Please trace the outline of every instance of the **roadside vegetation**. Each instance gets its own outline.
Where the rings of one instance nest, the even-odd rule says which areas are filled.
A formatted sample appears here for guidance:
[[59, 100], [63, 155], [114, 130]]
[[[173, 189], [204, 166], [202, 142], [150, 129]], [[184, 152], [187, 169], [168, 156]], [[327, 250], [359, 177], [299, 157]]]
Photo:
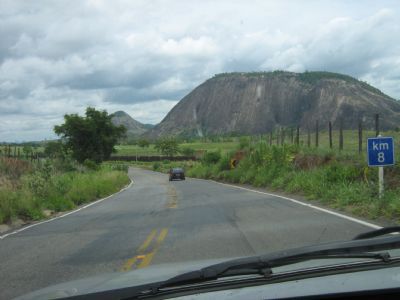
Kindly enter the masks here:
[[[314, 144], [314, 136], [300, 131], [298, 146], [293, 140], [293, 128], [287, 128], [282, 139], [276, 131], [273, 135], [241, 136], [216, 136], [186, 139], [175, 137], [165, 137], [156, 141], [150, 141], [143, 137], [137, 140], [132, 145], [116, 145], [117, 141], [124, 141], [124, 128], [112, 124], [110, 115], [88, 107], [85, 118], [75, 115], [66, 115], [64, 124], [55, 127], [55, 131], [61, 136], [60, 140], [47, 142], [42, 151], [45, 158], [31, 155], [32, 149], [29, 144], [19, 149], [17, 145], [0, 146], [0, 223], [9, 222], [16, 218], [26, 220], [39, 219], [60, 211], [64, 211], [115, 192], [128, 183], [127, 169], [130, 165], [166, 173], [172, 167], [184, 167], [188, 176], [256, 186], [289, 193], [301, 195], [310, 200], [317, 200], [326, 205], [370, 218], [383, 218], [400, 221], [400, 167], [398, 163], [394, 166], [385, 168], [385, 193], [382, 199], [378, 198], [377, 169], [366, 166], [365, 141], [367, 137], [373, 137], [376, 132], [364, 130], [363, 135], [364, 145], [361, 153], [358, 153], [358, 136], [355, 130], [344, 130], [343, 135], [343, 150], [338, 150], [339, 131], [333, 131], [333, 148], [329, 146], [328, 132], [320, 130], [318, 148]], [[149, 156], [145, 159], [158, 161], [120, 163], [115, 161], [120, 156], [130, 156], [131, 160], [139, 156]], [[400, 129], [381, 134], [394, 137], [396, 148], [400, 147]], [[175, 161], [176, 156], [184, 156], [195, 160]], [[113, 154], [113, 162], [104, 162]], [[22, 155], [11, 155], [19, 152]], [[398, 154], [397, 163], [400, 159]]]
[[[204, 140], [199, 139], [196, 141], [189, 142], [181, 141], [183, 142], [178, 141], [178, 152], [175, 152], [175, 155], [181, 155], [190, 156], [197, 152], [208, 151], [212, 151], [217, 149], [221, 149], [221, 151], [226, 152], [236, 149], [238, 143], [237, 138], [232, 138], [227, 141], [220, 141], [222, 142], [202, 139]], [[158, 156], [163, 155], [154, 143], [142, 148], [139, 144], [125, 145], [118, 145], [115, 147], [117, 152], [112, 155], [114, 156]]]
[[379, 199], [378, 194], [377, 169], [368, 167], [364, 156], [342, 153], [321, 149], [299, 147], [294, 145], [270, 146], [265, 141], [246, 144], [240, 151], [245, 154], [235, 168], [232, 167], [232, 159], [235, 155], [235, 151], [223, 155], [219, 152], [208, 153], [201, 161], [194, 163], [192, 167], [187, 170], [187, 175], [193, 177], [218, 180], [233, 183], [248, 184], [258, 187], [264, 187], [273, 190], [302, 195], [311, 200], [318, 200], [323, 204], [369, 218], [377, 218], [381, 217], [397, 221], [400, 220], [400, 169], [398, 165], [385, 168], [386, 190], [383, 198]]
[[[257, 142], [261, 140], [268, 141], [269, 135], [258, 135], [256, 136], [245, 136], [217, 137], [198, 138], [189, 140], [181, 139], [176, 139], [178, 146], [178, 152], [173, 155], [178, 155], [191, 156], [184, 153], [188, 148], [189, 154], [193, 153], [202, 155], [206, 151], [219, 151], [223, 154], [236, 150], [242, 141]], [[157, 148], [156, 143], [143, 139], [135, 143], [129, 144], [121, 144], [115, 146], [116, 152], [111, 155], [113, 156], [163, 156], [163, 153]], [[353, 130], [343, 130], [344, 142], [343, 150], [341, 152], [349, 155], [353, 155], [357, 154], [358, 148], [358, 140], [357, 131]], [[326, 151], [330, 151], [328, 134], [327, 130], [321, 130], [319, 136], [319, 150]], [[389, 136], [393, 136], [396, 144], [396, 148], [400, 147], [400, 130], [385, 131], [382, 135]], [[333, 137], [333, 151], [339, 152], [338, 146], [339, 136], [339, 130], [334, 130], [332, 135]], [[299, 141], [302, 148], [307, 148], [307, 134], [301, 131]], [[370, 130], [363, 133], [363, 139], [365, 142], [366, 138], [375, 136], [375, 131]], [[289, 131], [286, 135], [286, 143], [290, 143]], [[314, 136], [311, 134], [311, 146], [314, 147]], [[365, 152], [365, 144], [363, 149]]]
[[[0, 223], [12, 223], [16, 218], [25, 221], [42, 219], [58, 212], [69, 210], [83, 204], [106, 196], [118, 191], [130, 181], [127, 175], [128, 166], [123, 164], [103, 164], [102, 161], [108, 158], [114, 150], [114, 146], [123, 135], [125, 131], [124, 127], [114, 126], [111, 121], [111, 116], [105, 111], [97, 111], [92, 108], [87, 108], [85, 117], [81, 117], [75, 114], [65, 116], [65, 123], [55, 127], [55, 132], [62, 136], [61, 140], [48, 142], [43, 151], [45, 158], [34, 157], [27, 155], [12, 155], [9, 147], [5, 147], [0, 158]], [[18, 153], [17, 149], [14, 153]]]
[[126, 166], [101, 165], [101, 166], [89, 163], [82, 165], [70, 160], [49, 160], [37, 162], [32, 162], [10, 158], [0, 158], [0, 223], [8, 223], [17, 218], [25, 221], [41, 219], [55, 213], [72, 209], [82, 204], [104, 197], [117, 191], [129, 183]]

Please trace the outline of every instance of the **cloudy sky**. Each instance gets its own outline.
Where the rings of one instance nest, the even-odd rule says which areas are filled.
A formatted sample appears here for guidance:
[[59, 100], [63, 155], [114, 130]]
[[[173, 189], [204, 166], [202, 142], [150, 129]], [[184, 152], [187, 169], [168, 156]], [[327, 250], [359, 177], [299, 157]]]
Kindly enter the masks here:
[[217, 73], [235, 71], [268, 71], [277, 69], [294, 71], [321, 70], [345, 73], [368, 82], [396, 99], [400, 99], [400, 1], [253, 1], [249, 0], [241, 1], [103, 1], [99, 0], [35, 1], [0, 0], [0, 141], [24, 141], [54, 138], [53, 125], [61, 123], [65, 113], [83, 113], [87, 105], [113, 112], [122, 109], [141, 122], [154, 124], [159, 122], [180, 99], [200, 83]]

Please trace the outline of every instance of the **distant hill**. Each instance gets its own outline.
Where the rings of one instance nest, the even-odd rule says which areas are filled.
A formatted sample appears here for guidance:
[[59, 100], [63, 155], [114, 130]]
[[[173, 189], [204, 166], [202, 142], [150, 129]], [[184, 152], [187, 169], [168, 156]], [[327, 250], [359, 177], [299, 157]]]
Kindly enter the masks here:
[[124, 125], [127, 129], [127, 137], [130, 138], [138, 137], [153, 127], [154, 127], [154, 125], [148, 124], [143, 124], [137, 121], [130, 116], [130, 115], [123, 111], [118, 111], [113, 114], [112, 120], [113, 124], [118, 125]]
[[149, 129], [151, 129], [155, 127], [155, 125], [151, 124], [143, 124], [144, 128]]
[[346, 75], [327, 72], [312, 72], [298, 73], [279, 71], [274, 72], [240, 73], [232, 73], [218, 74], [197, 87], [180, 101], [167, 115], [162, 121], [145, 135], [155, 138], [162, 135], [176, 135], [191, 136], [195, 135], [235, 133], [252, 134], [264, 133], [281, 126], [286, 127], [299, 125], [304, 128], [308, 126], [313, 129], [316, 119], [325, 127], [328, 121], [332, 121], [335, 129], [342, 119], [345, 129], [357, 128], [358, 120], [362, 119], [366, 128], [373, 128], [374, 114], [379, 113], [380, 117], [381, 129], [389, 129], [398, 127], [400, 123], [400, 102], [395, 100], [368, 84]]

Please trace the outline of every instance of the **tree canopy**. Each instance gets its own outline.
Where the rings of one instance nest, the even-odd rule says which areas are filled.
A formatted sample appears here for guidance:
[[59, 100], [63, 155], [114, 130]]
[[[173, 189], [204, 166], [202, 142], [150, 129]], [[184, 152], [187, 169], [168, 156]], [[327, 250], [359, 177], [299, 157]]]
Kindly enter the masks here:
[[120, 138], [124, 137], [127, 129], [123, 126], [117, 126], [113, 124], [111, 120], [112, 116], [108, 114], [105, 110], [99, 111], [89, 106], [86, 110], [86, 116], [82, 117], [76, 114], [68, 114], [64, 116], [64, 124], [56, 126], [54, 128], [55, 133], [61, 137], [65, 148], [71, 151], [73, 158], [82, 163], [87, 159], [92, 160], [98, 163], [110, 157], [115, 150], [114, 146]]
[[139, 139], [137, 143], [138, 145], [139, 146], [143, 148], [148, 147], [150, 146], [150, 142], [146, 139], [144, 138], [140, 138], [142, 139]]
[[168, 156], [172, 156], [171, 157], [175, 155], [179, 152], [179, 145], [178, 141], [175, 138], [169, 137], [165, 138], [164, 138], [157, 140], [154, 147], [160, 152], [164, 155]]
[[62, 157], [64, 155], [63, 150], [63, 144], [59, 141], [49, 141], [51, 142], [47, 142], [44, 149], [44, 154], [48, 157], [54, 158], [58, 157]]

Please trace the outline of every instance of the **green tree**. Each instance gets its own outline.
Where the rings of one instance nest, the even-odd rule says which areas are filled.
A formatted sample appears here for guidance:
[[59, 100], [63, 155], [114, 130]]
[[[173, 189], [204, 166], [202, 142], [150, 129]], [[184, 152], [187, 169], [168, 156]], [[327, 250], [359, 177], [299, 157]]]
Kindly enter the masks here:
[[221, 154], [220, 150], [216, 150], [218, 151], [208, 152], [207, 152], [204, 154], [203, 161], [208, 164], [214, 164], [218, 162], [221, 158]]
[[49, 141], [51, 142], [47, 142], [44, 149], [44, 154], [48, 157], [54, 158], [59, 157], [63, 157], [64, 152], [63, 151], [63, 146], [61, 142], [59, 141]]
[[137, 143], [138, 145], [139, 146], [143, 148], [148, 147], [149, 147], [150, 143], [147, 139], [143, 138], [141, 139], [139, 139]]
[[175, 138], [169, 137], [167, 138], [165, 138], [157, 140], [154, 147], [155, 147], [155, 149], [162, 153], [164, 155], [168, 156], [172, 156], [176, 155], [179, 151], [179, 146], [178, 142]]
[[27, 156], [31, 154], [33, 151], [33, 147], [29, 145], [24, 145], [22, 149], [23, 153]]
[[86, 116], [82, 117], [76, 114], [65, 115], [64, 118], [65, 123], [54, 127], [55, 133], [61, 137], [63, 141], [64, 147], [72, 152], [72, 157], [82, 164], [87, 159], [92, 160], [98, 163], [110, 157], [111, 153], [116, 151], [114, 147], [120, 138], [124, 137], [127, 129], [123, 126], [117, 126], [113, 124], [111, 120], [112, 116], [105, 111], [99, 111], [94, 108], [88, 107], [86, 110]]

